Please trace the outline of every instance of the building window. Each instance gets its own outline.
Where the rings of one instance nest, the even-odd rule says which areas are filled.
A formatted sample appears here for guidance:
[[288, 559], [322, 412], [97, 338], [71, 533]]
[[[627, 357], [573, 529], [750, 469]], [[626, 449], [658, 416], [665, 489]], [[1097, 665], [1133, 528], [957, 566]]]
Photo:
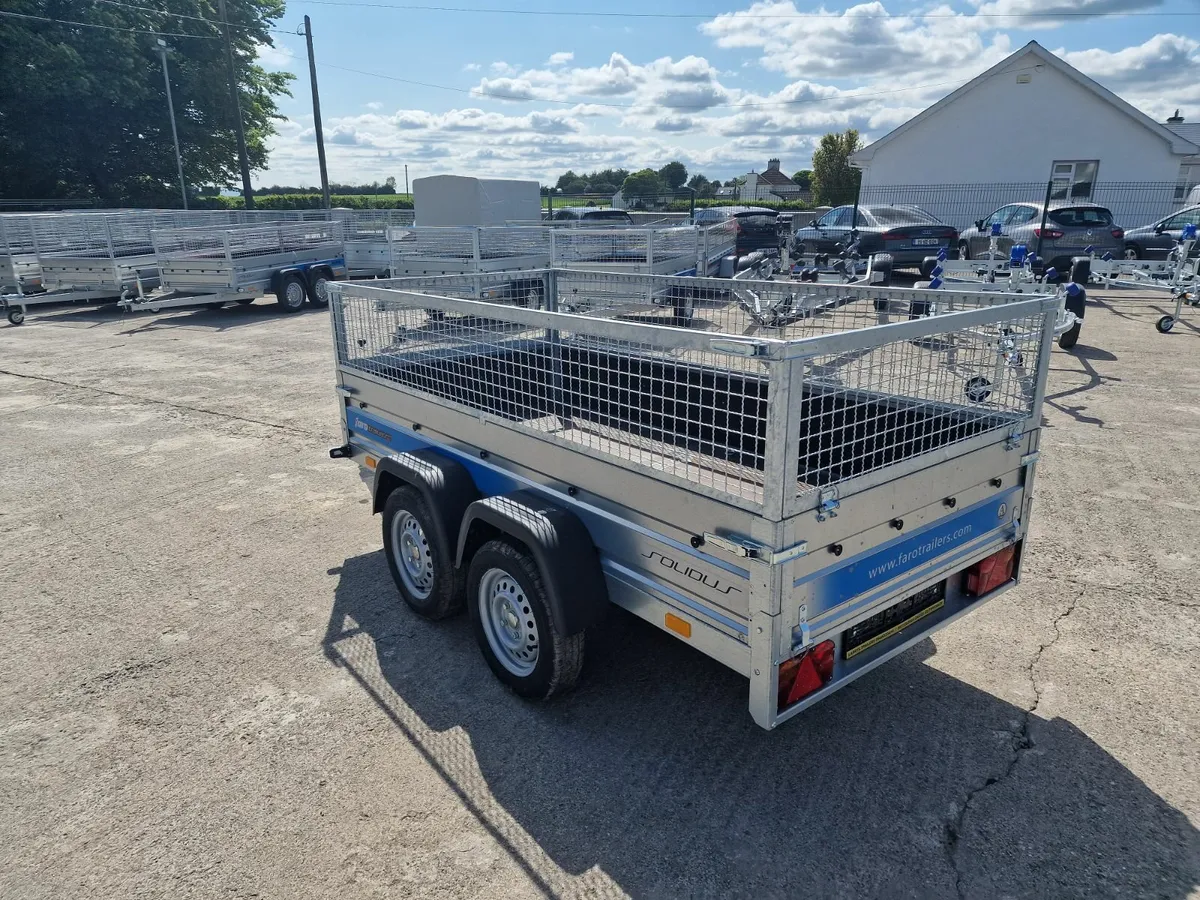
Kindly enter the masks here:
[[1052, 166], [1052, 179], [1051, 200], [1090, 200], [1098, 171], [1098, 160], [1087, 161], [1055, 161]]
[[1200, 162], [1194, 163], [1185, 163], [1181, 165], [1179, 175], [1175, 189], [1174, 199], [1179, 202], [1184, 202], [1190, 191], [1200, 183]]

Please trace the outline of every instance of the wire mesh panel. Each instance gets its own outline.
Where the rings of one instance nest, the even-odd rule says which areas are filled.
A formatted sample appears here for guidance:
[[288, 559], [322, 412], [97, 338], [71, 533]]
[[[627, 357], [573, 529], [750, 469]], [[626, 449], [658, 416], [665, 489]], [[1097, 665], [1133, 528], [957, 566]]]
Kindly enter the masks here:
[[242, 226], [229, 228], [222, 227], [158, 230], [153, 232], [154, 249], [160, 262], [182, 259], [228, 259], [232, 260], [340, 245], [342, 238], [342, 223], [331, 221], [317, 221], [304, 223], [298, 222]]
[[32, 221], [33, 215], [0, 215], [0, 292], [12, 292], [39, 283], [41, 272], [37, 257]]
[[340, 210], [332, 210], [332, 219], [342, 222], [346, 241], [386, 241], [389, 227], [398, 226], [413, 226], [415, 214], [413, 210], [395, 209]]
[[[372, 286], [339, 284], [333, 309], [339, 364], [431, 399], [490, 414], [552, 439], [681, 478], [706, 489], [761, 503], [765, 484], [793, 482], [797, 497], [995, 431], [999, 437], [1035, 414], [1045, 325], [1055, 314], [1054, 299], [971, 294], [940, 301], [915, 314], [912, 301], [888, 292], [862, 297], [844, 289], [839, 303], [830, 285], [804, 322], [755, 331], [751, 342], [728, 326], [747, 317], [725, 281], [564, 270], [381, 281]], [[798, 435], [788, 447], [767, 447], [771, 365], [802, 365], [801, 394], [775, 413], [798, 416]], [[684, 289], [705, 293], [715, 320], [690, 329], [679, 315], [644, 311], [677, 302]], [[786, 470], [767, 472], [767, 459], [779, 460]], [[797, 331], [823, 318], [823, 328]]]
[[[767, 363], [706, 350], [701, 342], [690, 348], [674, 347], [651, 330], [576, 317], [526, 309], [514, 293], [508, 299], [513, 306], [445, 301], [412, 291], [379, 291], [373, 286], [344, 283], [336, 286], [333, 307], [338, 361], [348, 371], [365, 373], [395, 384], [404, 391], [472, 412], [490, 414], [532, 434], [654, 473], [675, 476], [716, 494], [731, 494], [749, 503], [761, 503], [767, 408]], [[460, 278], [457, 289], [470, 294], [469, 278]], [[451, 310], [429, 309], [428, 304], [450, 302]]]
[[699, 231], [691, 227], [661, 229], [567, 229], [554, 232], [552, 261], [555, 266], [594, 268], [615, 265], [636, 270], [674, 262], [681, 269], [694, 265], [697, 257]]
[[904, 338], [830, 352], [816, 352], [804, 358], [803, 395], [799, 408], [800, 430], [798, 489], [801, 494], [868, 474], [933, 450], [940, 450], [990, 431], [1009, 432], [1016, 424], [1034, 416], [1046, 312], [1040, 300], [1014, 302], [999, 321], [956, 328], [954, 315], [929, 318], [930, 326], [945, 325], [915, 338]]
[[467, 227], [416, 227], [391, 227], [388, 231], [391, 254], [391, 270], [395, 272], [439, 270], [464, 271], [496, 269], [531, 268], [548, 265], [550, 256], [551, 238], [548, 230], [537, 226]]

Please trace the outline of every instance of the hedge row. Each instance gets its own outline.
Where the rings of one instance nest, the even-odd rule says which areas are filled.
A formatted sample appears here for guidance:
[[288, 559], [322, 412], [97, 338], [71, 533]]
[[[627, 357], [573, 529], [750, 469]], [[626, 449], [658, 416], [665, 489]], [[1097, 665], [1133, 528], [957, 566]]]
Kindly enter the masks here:
[[[413, 203], [409, 196], [399, 195], [336, 195], [331, 195], [331, 205], [336, 208], [367, 209], [413, 209]], [[322, 195], [314, 194], [254, 195], [255, 208], [261, 209], [282, 210], [322, 209]], [[241, 196], [222, 196], [197, 197], [192, 206], [198, 209], [243, 209], [245, 204]]]

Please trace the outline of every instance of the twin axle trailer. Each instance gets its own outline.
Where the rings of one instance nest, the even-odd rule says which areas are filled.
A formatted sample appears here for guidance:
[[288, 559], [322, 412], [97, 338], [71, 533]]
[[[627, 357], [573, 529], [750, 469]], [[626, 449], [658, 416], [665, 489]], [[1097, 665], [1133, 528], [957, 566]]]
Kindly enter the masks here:
[[154, 248], [162, 290], [123, 299], [122, 308], [135, 311], [202, 305], [218, 307], [232, 301], [247, 305], [266, 293], [274, 293], [282, 310], [290, 313], [303, 309], [306, 300], [319, 307], [328, 304], [328, 283], [347, 275], [343, 254], [342, 222], [334, 221], [309, 222], [245, 226], [233, 228], [196, 228], [153, 233]]
[[[1046, 381], [1059, 301], [1050, 296], [938, 291], [937, 313], [912, 314], [931, 292], [873, 286], [737, 281], [553, 269], [538, 271], [333, 284], [329, 293], [344, 441], [330, 456], [358, 461], [373, 483], [373, 510], [382, 514], [386, 558], [402, 598], [419, 614], [435, 619], [466, 609], [488, 667], [521, 696], [544, 698], [570, 687], [579, 675], [588, 629], [615, 603], [747, 677], [751, 716], [770, 729], [1017, 583], [1029, 523]], [[765, 325], [748, 314], [744, 291], [789, 314]], [[693, 306], [691, 318], [676, 315], [680, 301]]]

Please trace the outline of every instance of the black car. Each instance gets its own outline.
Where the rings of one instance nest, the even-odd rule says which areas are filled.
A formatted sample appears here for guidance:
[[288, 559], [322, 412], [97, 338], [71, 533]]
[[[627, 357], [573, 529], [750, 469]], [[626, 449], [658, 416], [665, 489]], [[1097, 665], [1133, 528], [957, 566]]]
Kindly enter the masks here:
[[694, 224], [701, 227], [707, 227], [732, 218], [736, 229], [736, 255], [741, 256], [756, 250], [776, 249], [780, 245], [776, 221], [777, 215], [776, 211], [765, 208], [738, 206], [727, 206], [695, 210]]
[[848, 205], [834, 208], [809, 225], [795, 231], [791, 250], [799, 255], [814, 254], [835, 254], [852, 243], [852, 231], [856, 231], [859, 239], [858, 256], [863, 257], [882, 252], [891, 254], [895, 266], [920, 266], [926, 257], [935, 256], [943, 248], [950, 256], [957, 247], [958, 231], [919, 207], [907, 205], [871, 205], [855, 207]]
[[[1193, 206], [1178, 211], [1152, 224], [1128, 230], [1124, 233], [1124, 258], [1129, 259], [1165, 259], [1180, 239], [1183, 227], [1188, 224], [1200, 225], [1200, 206]], [[1194, 256], [1198, 248], [1193, 249]]]

